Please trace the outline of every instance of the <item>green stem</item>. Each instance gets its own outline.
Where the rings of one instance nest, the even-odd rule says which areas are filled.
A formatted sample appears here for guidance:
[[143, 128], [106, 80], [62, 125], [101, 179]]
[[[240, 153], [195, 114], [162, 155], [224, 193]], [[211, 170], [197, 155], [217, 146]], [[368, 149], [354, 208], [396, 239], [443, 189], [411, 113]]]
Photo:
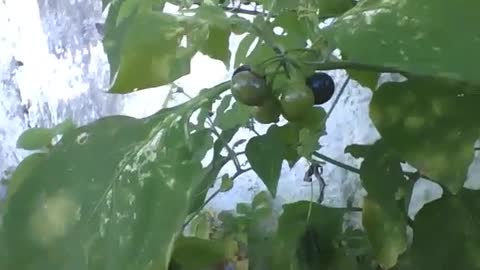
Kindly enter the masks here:
[[[200, 208], [191, 215], [185, 222], [182, 227], [182, 230], [184, 230], [199, 213], [203, 210], [205, 206], [209, 203], [220, 193], [221, 193], [221, 189], [219, 188], [208, 197], [200, 207]], [[232, 181], [234, 180], [244, 173], [249, 171], [253, 169], [251, 168], [246, 168], [248, 169], [239, 170], [236, 172], [234, 176], [232, 176]]]

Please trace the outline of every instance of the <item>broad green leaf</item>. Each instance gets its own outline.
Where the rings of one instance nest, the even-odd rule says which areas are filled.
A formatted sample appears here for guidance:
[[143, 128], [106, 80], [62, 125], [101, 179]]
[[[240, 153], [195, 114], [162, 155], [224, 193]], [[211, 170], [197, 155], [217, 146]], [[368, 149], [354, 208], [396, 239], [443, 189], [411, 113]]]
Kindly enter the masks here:
[[291, 169], [301, 157], [298, 153], [297, 148], [299, 144], [299, 130], [297, 126], [290, 123], [285, 124], [287, 125], [281, 126], [273, 125], [269, 128], [269, 132], [274, 136], [278, 137], [280, 142], [282, 146], [285, 150], [283, 158], [288, 162]]
[[247, 55], [251, 46], [257, 37], [253, 34], [247, 34], [240, 42], [237, 50], [235, 55], [235, 59], [234, 68], [238, 68], [241, 64], [245, 64], [246, 63]]
[[313, 132], [318, 133], [319, 136], [322, 135], [326, 134], [325, 129], [325, 120], [326, 114], [325, 110], [321, 107], [313, 107], [304, 118], [300, 121], [299, 121], [295, 123], [300, 127], [298, 128], [304, 128], [308, 129]]
[[402, 186], [406, 183], [401, 166], [400, 160], [396, 155], [383, 140], [378, 140], [372, 145], [350, 145], [346, 147], [345, 152], [351, 154], [357, 158], [363, 157], [364, 159], [360, 168], [360, 176], [362, 183], [362, 185], [366, 190], [370, 198], [381, 202], [394, 201], [395, 199], [395, 195]]
[[110, 2], [114, 1], [112, 0], [102, 0], [102, 10], [104, 10], [109, 3], [110, 5]]
[[251, 138], [246, 145], [245, 154], [252, 168], [268, 189], [273, 196], [276, 196], [278, 181], [280, 176], [282, 163], [285, 150], [279, 138], [273, 133], [267, 133], [267, 134]]
[[333, 256], [333, 258], [330, 269], [335, 270], [356, 270], [361, 268], [358, 266], [358, 262], [356, 257], [349, 254], [342, 248], [338, 248], [335, 252]]
[[199, 19], [201, 24], [202, 23], [219, 27], [225, 30], [227, 30], [231, 27], [229, 25], [230, 21], [225, 12], [221, 7], [213, 5], [201, 5], [196, 11], [195, 18]]
[[268, 208], [272, 207], [272, 198], [270, 193], [266, 191], [262, 191], [255, 195], [255, 196], [252, 201], [252, 207], [255, 209], [259, 208], [263, 208], [267, 207]]
[[17, 140], [16, 147], [27, 150], [35, 150], [44, 148], [48, 147], [52, 144], [52, 140], [56, 135], [55, 130], [47, 128], [30, 128], [25, 131], [21, 134]]
[[104, 36], [103, 41], [104, 51], [106, 52], [110, 68], [110, 82], [113, 82], [118, 71], [120, 63], [121, 52], [123, 45], [126, 33], [129, 28], [133, 23], [135, 19], [138, 8], [138, 6], [133, 6], [133, 10], [129, 13], [130, 15], [122, 20], [119, 20], [120, 15], [120, 11], [123, 6], [123, 1], [113, 1], [110, 7], [105, 23]]
[[200, 51], [214, 59], [222, 61], [227, 68], [229, 66], [230, 58], [231, 54], [229, 48], [229, 43], [230, 31], [217, 27], [210, 27], [208, 34], [208, 38], [203, 47]]
[[461, 87], [441, 81], [411, 79], [402, 83], [392, 82], [383, 84], [374, 94], [370, 106], [370, 117], [386, 143], [399, 153], [401, 157], [414, 166], [421, 172], [447, 188], [454, 193], [462, 187], [466, 179], [468, 168], [473, 158], [474, 144], [478, 137], [480, 126], [476, 116], [479, 112], [480, 95], [463, 93]]
[[341, 233], [343, 220], [344, 210], [324, 207], [308, 201], [301, 201], [290, 204], [284, 205], [284, 211], [279, 220], [278, 232], [274, 242], [273, 265], [273, 269], [296, 269], [295, 266], [301, 263], [321, 269], [330, 265], [334, 259], [335, 245]]
[[305, 47], [307, 43], [306, 42], [308, 38], [308, 33], [306, 29], [306, 25], [304, 21], [300, 19], [296, 11], [285, 11], [275, 18], [275, 20], [273, 23], [273, 27], [277, 26], [283, 28], [283, 34], [275, 36], [275, 40], [276, 44], [281, 46], [283, 50], [296, 49], [300, 49]]
[[234, 185], [233, 179], [229, 176], [228, 175], [224, 175], [222, 178], [222, 180], [220, 188], [221, 192], [226, 192], [232, 189]]
[[320, 134], [310, 130], [304, 128], [300, 130], [299, 135], [299, 145], [297, 149], [299, 156], [306, 157], [304, 158], [310, 159], [313, 152], [317, 151], [320, 147], [319, 140]]
[[372, 248], [367, 235], [365, 231], [359, 229], [347, 228], [343, 234], [342, 238], [345, 244], [345, 248], [346, 248], [348, 253], [356, 257], [363, 256], [361, 257], [371, 254], [371, 250]]
[[247, 57], [245, 61], [245, 64], [253, 65], [254, 66], [262, 63], [266, 61], [266, 60], [276, 56], [276, 55], [272, 48], [267, 45], [267, 44], [260, 40], [256, 45], [252, 51]]
[[208, 268], [224, 260], [225, 256], [224, 241], [218, 240], [208, 240], [192, 237], [179, 237], [176, 242], [173, 254], [173, 259], [185, 270], [195, 270]]
[[195, 146], [195, 150], [193, 153], [193, 159], [198, 160], [202, 160], [210, 149], [212, 148], [213, 144], [213, 138], [211, 135], [211, 130], [207, 128], [203, 128], [205, 129], [200, 129], [196, 131], [191, 135], [189, 144]]
[[207, 24], [209, 29], [206, 40], [201, 47], [201, 52], [209, 56], [214, 59], [220, 60], [228, 67], [229, 65], [231, 53], [230, 54], [229, 45], [230, 29], [228, 26], [229, 20], [224, 11], [220, 8], [215, 6], [207, 5], [202, 5], [196, 13], [195, 17], [200, 19], [202, 21], [206, 20], [205, 24]]
[[379, 77], [380, 79], [380, 73], [373, 72], [367, 71], [356, 70], [350, 69], [351, 70], [347, 70], [349, 76], [354, 80], [360, 84], [361, 86], [366, 87], [372, 90], [373, 91], [377, 88]]
[[364, 65], [368, 65], [380, 68], [391, 68], [412, 74], [445, 78], [480, 85], [480, 78], [478, 74], [480, 54], [477, 49], [480, 45], [480, 30], [477, 26], [477, 12], [480, 8], [480, 1], [450, 1], [446, 0], [432, 1], [428, 0], [408, 1], [386, 1], [368, 0], [361, 2], [355, 7], [337, 19], [333, 25], [326, 30], [326, 34], [338, 47], [342, 51], [349, 55], [349, 61]]
[[118, 12], [118, 15], [116, 19], [116, 25], [118, 25], [122, 23], [122, 21], [128, 18], [133, 15], [137, 15], [135, 13], [140, 9], [140, 5], [145, 1], [126, 0], [122, 0], [118, 2], [122, 3]]
[[463, 190], [455, 196], [446, 196], [425, 205], [417, 214], [414, 221], [414, 237], [411, 251], [416, 265], [422, 270], [433, 269], [480, 269], [480, 232], [478, 229], [480, 225], [480, 191]]
[[56, 125], [53, 129], [54, 129], [56, 134], [64, 134], [69, 131], [75, 129], [76, 127], [75, 123], [70, 119], [67, 119], [62, 122]]
[[252, 212], [251, 205], [250, 205], [246, 203], [238, 203], [236, 206], [236, 212], [241, 215], [248, 215]]
[[233, 96], [231, 94], [227, 94], [229, 95], [224, 96], [221, 101], [216, 111], [216, 115], [222, 115], [229, 107]]
[[[372, 145], [350, 145], [344, 151], [350, 153], [356, 158], [363, 157], [364, 159], [360, 168], [360, 176], [362, 183], [368, 194], [364, 201], [362, 216], [362, 221], [373, 249], [373, 252], [378, 263], [386, 268], [390, 268], [396, 264], [398, 256], [406, 250], [407, 246], [406, 223], [406, 211], [397, 200], [396, 196], [400, 189], [405, 186], [406, 180], [404, 177], [399, 158], [395, 154], [382, 140], [379, 140]], [[399, 200], [405, 200], [402, 196]]]
[[230, 31], [235, 34], [238, 35], [243, 34], [247, 32], [251, 31], [252, 26], [250, 21], [244, 18], [234, 14], [235, 15], [233, 15], [229, 17], [230, 25]]
[[212, 161], [207, 167], [203, 169], [203, 174], [202, 178], [200, 182], [193, 193], [193, 196], [190, 208], [189, 213], [196, 211], [202, 206], [206, 198], [208, 192], [215, 182], [220, 171], [230, 159], [225, 157], [221, 156], [221, 152], [224, 148], [225, 144], [229, 143], [238, 130], [238, 128], [231, 129], [221, 132], [220, 137], [215, 140], [213, 147], [213, 156]]
[[201, 160], [191, 159], [196, 147], [189, 144], [192, 133], [187, 122], [191, 114], [201, 106], [202, 100], [213, 98], [228, 89], [228, 83], [224, 83], [182, 105], [164, 110], [147, 118], [139, 119], [123, 116], [106, 117], [67, 133], [51, 150], [48, 159], [36, 166], [25, 179], [25, 185], [21, 185], [11, 199], [3, 221], [5, 243], [8, 247], [7, 260], [2, 262], [2, 269], [104, 269], [154, 269], [167, 270], [175, 240], [180, 231], [191, 204], [193, 193], [203, 175]]
[[355, 0], [315, 0], [316, 7], [319, 9], [319, 15], [321, 18], [336, 17], [342, 14], [355, 6], [356, 2]]
[[15, 170], [10, 178], [8, 182], [7, 196], [6, 197], [5, 204], [7, 204], [7, 208], [9, 202], [13, 196], [24, 182], [25, 179], [31, 174], [33, 170], [48, 158], [48, 153], [35, 153], [28, 156], [21, 161], [17, 166]]
[[276, 12], [288, 9], [294, 10], [295, 9], [300, 5], [300, 1], [298, 0], [291, 0], [287, 1], [277, 0], [260, 0], [259, 3], [263, 5], [264, 8], [271, 12]]
[[392, 201], [380, 201], [375, 199], [371, 199], [368, 195], [364, 200], [363, 204], [362, 221], [373, 249], [377, 262], [385, 268], [392, 268], [397, 262], [398, 256], [404, 252], [407, 248], [406, 221], [406, 214]]
[[282, 27], [286, 34], [295, 36], [299, 39], [305, 41], [307, 38], [308, 33], [304, 25], [300, 19], [296, 11], [285, 11], [276, 16], [273, 22], [273, 26], [277, 26]]
[[319, 107], [315, 107], [317, 108], [312, 108], [301, 122], [297, 122], [296, 124], [299, 131], [298, 144], [297, 151], [299, 155], [304, 157], [310, 159], [313, 152], [317, 151], [320, 147], [319, 140], [321, 136], [326, 134], [325, 129], [325, 118], [326, 114], [323, 108]]
[[249, 107], [238, 102], [235, 102], [229, 110], [222, 114], [218, 115], [214, 121], [216, 125], [223, 130], [228, 130], [237, 127], [241, 126], [245, 126], [250, 118], [250, 111]]
[[[175, 16], [162, 13], [150, 13], [137, 16], [130, 26], [126, 30], [125, 35], [123, 40], [113, 40], [112, 42], [122, 43], [120, 50], [118, 73], [109, 92], [118, 93], [127, 93], [132, 91], [160, 86], [167, 84], [190, 72], [190, 61], [194, 51], [191, 49], [179, 47], [180, 39], [184, 33], [184, 30]], [[151, 27], [151, 25], [156, 25], [156, 27]]]
[[193, 234], [195, 237], [208, 240], [210, 235], [211, 228], [210, 219], [209, 213], [206, 211], [204, 211], [199, 214], [191, 221], [190, 226], [190, 230]]

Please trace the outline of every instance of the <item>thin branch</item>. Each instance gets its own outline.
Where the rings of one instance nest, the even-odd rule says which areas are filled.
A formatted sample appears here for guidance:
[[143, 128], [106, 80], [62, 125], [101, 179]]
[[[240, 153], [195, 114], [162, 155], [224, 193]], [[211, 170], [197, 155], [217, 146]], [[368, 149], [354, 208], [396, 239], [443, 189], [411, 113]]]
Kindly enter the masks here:
[[233, 162], [238, 172], [242, 170], [241, 165], [234, 150], [228, 145], [228, 142], [225, 142], [221, 136], [215, 128], [212, 121], [210, 119], [211, 129], [212, 131], [218, 138], [222, 142], [223, 146], [227, 149], [228, 154], [230, 158]]
[[341, 96], [344, 92], [350, 80], [350, 76], [349, 75], [343, 84], [338, 95], [337, 96], [332, 105], [327, 113], [326, 117], [325, 118], [325, 123], [328, 118], [329, 118], [338, 102]]
[[[199, 213], [203, 210], [205, 206], [213, 200], [218, 194], [222, 192], [221, 189], [222, 188], [219, 188], [208, 197], [195, 213], [192, 214], [185, 222], [182, 227], [182, 230], [184, 230]], [[248, 168], [246, 169], [238, 170], [232, 177], [232, 181], [234, 180], [244, 173], [249, 171], [253, 169], [252, 168]]]
[[238, 14], [252, 15], [253, 16], [261, 15], [264, 13], [257, 11], [253, 10], [243, 9], [239, 7], [234, 7], [236, 8], [222, 6], [223, 9], [228, 12]]
[[308, 61], [304, 61], [305, 64], [312, 65], [318, 70], [328, 70], [347, 69], [364, 70], [380, 72], [400, 73], [404, 73], [404, 71], [395, 68], [380, 66], [371, 65], [353, 62], [347, 61], [334, 61], [328, 62]]
[[407, 225], [411, 227], [413, 230], [414, 222], [407, 214], [407, 220], [406, 218], [407, 224]]
[[192, 221], [200, 212], [200, 211], [204, 209], [204, 207], [218, 195], [221, 191], [222, 190], [218, 189], [216, 191], [209, 196], [196, 212], [191, 215], [185, 222], [182, 227], [182, 230], [184, 230]]
[[[228, 144], [228, 142], [225, 142], [221, 136], [215, 128], [214, 122], [213, 121], [209, 115], [207, 119], [210, 125], [210, 129], [215, 136], [217, 136], [220, 141], [221, 139], [222, 145], [226, 148], [230, 158], [233, 161], [237, 171], [242, 171], [241, 166], [239, 161], [235, 152]], [[183, 91], [179, 93], [183, 94], [190, 99], [192, 99], [192, 97]]]
[[317, 152], [314, 152], [313, 155], [315, 157], [323, 160], [327, 162], [342, 168], [348, 171], [358, 174], [360, 173], [360, 170], [354, 167], [338, 161], [322, 154]]
[[[358, 174], [360, 174], [360, 169], [356, 168], [352, 166], [341, 162], [329, 157], [315, 151], [312, 155], [317, 158], [321, 159], [327, 162], [337, 166], [351, 172]], [[442, 185], [441, 184], [429, 177], [425, 175], [421, 174], [417, 171], [418, 172], [404, 172], [403, 170], [402, 174], [412, 179], [422, 178], [436, 183], [440, 185]], [[448, 190], [445, 187], [444, 190]]]

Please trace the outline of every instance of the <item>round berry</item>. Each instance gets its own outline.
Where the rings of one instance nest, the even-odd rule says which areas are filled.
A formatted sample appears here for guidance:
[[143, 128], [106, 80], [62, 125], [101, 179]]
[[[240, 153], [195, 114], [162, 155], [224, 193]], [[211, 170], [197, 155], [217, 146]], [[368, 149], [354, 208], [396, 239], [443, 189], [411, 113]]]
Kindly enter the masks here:
[[310, 76], [306, 79], [306, 83], [310, 88], [313, 91], [315, 104], [319, 105], [324, 103], [328, 101], [333, 95], [335, 89], [335, 85], [333, 80], [327, 73], [321, 72], [317, 72]]

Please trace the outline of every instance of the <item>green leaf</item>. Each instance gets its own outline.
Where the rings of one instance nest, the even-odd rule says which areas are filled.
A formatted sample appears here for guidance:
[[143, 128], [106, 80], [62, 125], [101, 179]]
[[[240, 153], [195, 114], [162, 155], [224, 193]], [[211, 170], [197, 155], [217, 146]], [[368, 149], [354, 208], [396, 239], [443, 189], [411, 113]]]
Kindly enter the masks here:
[[230, 31], [217, 27], [211, 27], [208, 34], [208, 38], [201, 51], [202, 52], [207, 55], [214, 59], [222, 61], [227, 68], [229, 66], [231, 54], [229, 48], [229, 43]]
[[193, 159], [198, 160], [202, 160], [210, 149], [212, 148], [213, 144], [213, 138], [211, 135], [211, 130], [208, 128], [203, 128], [205, 129], [200, 129], [194, 132], [191, 136], [190, 141], [190, 145], [195, 146], [195, 150], [193, 154]]
[[217, 263], [222, 262], [225, 257], [224, 241], [218, 240], [208, 240], [191, 237], [179, 237], [175, 243], [175, 248], [173, 254], [173, 260], [181, 265], [182, 269], [187, 270], [195, 270], [208, 268]]
[[114, 0], [102, 0], [102, 10], [104, 10], [109, 3], [113, 1]]
[[317, 151], [320, 147], [319, 140], [320, 134], [304, 128], [300, 130], [299, 135], [299, 144], [300, 144], [297, 149], [299, 156], [309, 159], [311, 158], [313, 152]]
[[34, 169], [47, 160], [49, 154], [45, 153], [35, 153], [28, 156], [21, 161], [18, 165], [10, 178], [8, 182], [7, 194], [5, 202], [7, 208], [9, 202], [13, 196], [24, 182], [25, 179], [28, 178]]
[[319, 15], [321, 18], [336, 17], [344, 13], [355, 6], [356, 2], [355, 0], [316, 0], [316, 5], [319, 10]]
[[229, 23], [230, 25], [230, 20], [227, 16], [225, 12], [221, 7], [213, 5], [202, 5], [196, 10], [195, 19], [199, 19], [199, 23], [202, 23], [207, 24], [213, 26], [219, 27], [226, 30], [230, 28]]
[[109, 9], [105, 24], [103, 43], [105, 53], [106, 52], [110, 68], [110, 82], [113, 82], [118, 71], [120, 63], [121, 52], [126, 33], [129, 28], [134, 22], [138, 9], [138, 5], [131, 5], [131, 3], [137, 4], [139, 3], [129, 0], [126, 5], [129, 5], [132, 9], [126, 18], [122, 17], [122, 14], [126, 14], [125, 9], [124, 1], [113, 1]]
[[27, 150], [34, 150], [41, 149], [47, 147], [51, 145], [52, 141], [56, 134], [53, 129], [45, 128], [30, 128], [22, 133], [17, 140], [16, 147]]
[[201, 181], [195, 189], [189, 212], [190, 213], [197, 211], [203, 204], [206, 198], [208, 192], [215, 182], [220, 171], [228, 162], [230, 158], [223, 157], [220, 153], [224, 148], [225, 144], [229, 143], [238, 130], [238, 128], [231, 129], [221, 132], [220, 137], [214, 142], [213, 151], [213, 156], [212, 161], [203, 171], [203, 175]]
[[423, 174], [428, 176], [454, 193], [462, 187], [466, 179], [468, 168], [473, 159], [474, 143], [478, 137], [479, 125], [477, 118], [479, 111], [480, 96], [475, 94], [463, 94], [460, 87], [441, 81], [411, 79], [405, 82], [397, 83], [392, 82], [383, 84], [374, 94], [370, 106], [370, 117], [386, 143], [399, 153], [401, 157], [414, 166]]
[[211, 228], [209, 212], [204, 211], [199, 214], [191, 221], [190, 226], [190, 230], [193, 234], [196, 237], [202, 239], [209, 239]]
[[364, 200], [363, 204], [362, 221], [373, 249], [377, 262], [385, 268], [390, 268], [396, 265], [399, 255], [403, 253], [407, 248], [406, 221], [406, 216], [405, 212], [398, 208], [396, 203], [385, 201], [380, 201], [375, 199], [371, 199], [368, 195]]
[[250, 112], [249, 107], [238, 102], [235, 102], [229, 110], [222, 114], [218, 114], [214, 122], [220, 128], [223, 130], [228, 130], [236, 127], [245, 126], [250, 118]]
[[378, 140], [372, 145], [350, 145], [346, 147], [345, 152], [350, 153], [357, 158], [363, 157], [364, 159], [360, 168], [360, 176], [363, 186], [366, 190], [370, 198], [383, 202], [395, 200], [395, 195], [402, 186], [406, 183], [401, 166], [400, 160], [396, 155], [383, 140]]
[[272, 198], [270, 193], [266, 191], [262, 191], [255, 195], [255, 196], [252, 201], [252, 206], [254, 209], [261, 208], [271, 208], [272, 206]]
[[49, 158], [31, 171], [25, 179], [25, 185], [21, 185], [11, 199], [3, 221], [3, 228], [5, 232], [5, 243], [8, 248], [7, 258], [2, 269], [63, 269], [152, 269], [167, 270], [176, 238], [180, 231], [190, 208], [194, 190], [199, 184], [203, 175], [201, 160], [192, 159], [196, 147], [189, 144], [191, 135], [188, 123], [191, 114], [200, 108], [202, 100], [214, 98], [228, 89], [228, 83], [224, 83], [182, 105], [164, 110], [144, 119], [139, 119], [123, 116], [106, 117], [67, 133], [50, 151]]
[[283, 35], [275, 35], [275, 41], [277, 45], [281, 46], [283, 50], [296, 49], [303, 48], [307, 45], [308, 33], [306, 29], [305, 24], [295, 11], [285, 11], [275, 18], [275, 20], [273, 23], [273, 27], [277, 26], [283, 28]]
[[284, 211], [279, 220], [278, 232], [274, 241], [273, 265], [272, 269], [295, 269], [295, 266], [302, 263], [312, 267], [316, 266], [316, 269], [323, 269], [328, 266], [333, 262], [335, 251], [335, 245], [342, 231], [342, 226], [344, 210], [332, 208], [328, 208], [308, 201], [300, 201], [295, 203], [284, 205]]
[[444, 0], [438, 1], [420, 0], [418, 1], [362, 1], [355, 7], [336, 20], [334, 24], [326, 30], [326, 35], [337, 45], [340, 50], [349, 55], [349, 60], [355, 63], [383, 68], [391, 68], [417, 75], [440, 77], [480, 85], [480, 78], [478, 74], [480, 54], [477, 49], [480, 45], [480, 30], [477, 26], [477, 10], [480, 10], [480, 1], [469, 1], [455, 2]]
[[241, 64], [245, 64], [246, 63], [247, 55], [251, 46], [257, 37], [253, 34], [247, 34], [240, 42], [237, 50], [235, 55], [235, 59], [234, 68], [238, 68]]
[[[229, 66], [231, 54], [229, 48], [230, 26], [229, 28], [230, 21], [223, 9], [217, 6], [209, 5], [201, 5], [197, 10], [192, 22], [192, 34], [194, 35], [193, 42], [199, 47], [201, 52], [215, 59], [222, 61], [227, 67]], [[198, 31], [200, 27], [201, 31]]]
[[301, 122], [296, 123], [298, 130], [299, 128], [298, 138], [298, 142], [297, 151], [299, 155], [309, 159], [311, 158], [313, 152], [317, 151], [320, 147], [319, 140], [321, 136], [325, 134], [325, 118], [326, 114], [323, 108], [319, 107], [320, 108], [312, 108]]
[[251, 213], [252, 209], [251, 210], [251, 205], [247, 203], [238, 203], [236, 206], [236, 212], [241, 215], [247, 215], [247, 216]]
[[67, 119], [62, 122], [56, 125], [53, 129], [54, 129], [56, 134], [59, 135], [64, 134], [76, 128], [76, 126], [74, 122], [70, 119]]
[[251, 138], [246, 145], [245, 154], [252, 168], [266, 186], [272, 195], [275, 196], [276, 194], [278, 182], [280, 176], [283, 157], [285, 151], [279, 139], [275, 134], [266, 132], [267, 134]]
[[372, 145], [351, 145], [346, 148], [344, 152], [351, 153], [355, 158], [364, 157], [360, 170], [360, 176], [362, 183], [368, 194], [363, 203], [362, 221], [373, 249], [375, 257], [379, 264], [386, 268], [390, 268], [397, 263], [398, 256], [406, 250], [407, 246], [406, 223], [406, 209], [398, 206], [402, 205], [397, 202], [396, 194], [405, 186], [406, 179], [404, 178], [399, 158], [395, 154], [382, 140], [378, 140]]
[[326, 134], [325, 131], [325, 120], [326, 114], [325, 110], [321, 107], [312, 107], [306, 116], [300, 121], [296, 122], [299, 126], [299, 128], [304, 128], [308, 129], [313, 132], [318, 133], [318, 136]]
[[229, 17], [230, 25], [230, 31], [236, 35], [240, 35], [245, 33], [251, 31], [252, 26], [250, 21], [246, 19], [235, 14]]
[[224, 96], [221, 101], [216, 111], [216, 115], [222, 115], [228, 108], [229, 107], [233, 96], [231, 94], [227, 94], [229, 95]]
[[286, 125], [282, 126], [273, 125], [269, 128], [268, 132], [273, 134], [271, 135], [279, 138], [280, 143], [285, 151], [283, 157], [288, 163], [291, 169], [301, 157], [298, 153], [297, 148], [299, 144], [299, 131], [298, 126], [294, 125], [291, 123], [287, 123]]
[[268, 45], [260, 40], [256, 45], [245, 61], [245, 64], [253, 65], [254, 66], [260, 64], [266, 60], [276, 56], [276, 55], [272, 48], [268, 46]]
[[227, 174], [222, 177], [222, 180], [220, 188], [221, 192], [226, 192], [232, 189], [234, 185], [233, 179]]
[[446, 196], [425, 205], [418, 213], [415, 218], [413, 227], [414, 233], [413, 243], [411, 249], [415, 264], [420, 270], [427, 269], [480, 269], [480, 258], [478, 255], [480, 251], [480, 231], [478, 230], [480, 222], [480, 191], [463, 190], [456, 196]]
[[351, 70], [347, 70], [349, 76], [354, 80], [360, 84], [361, 86], [366, 87], [372, 90], [372, 91], [376, 89], [377, 87], [378, 81], [380, 77], [380, 73], [365, 71], [357, 70], [349, 69]]
[[276, 12], [288, 9], [296, 9], [300, 5], [300, 1], [298, 0], [283, 1], [275, 0], [260, 0], [259, 3], [263, 5], [263, 7], [271, 12]]
[[[114, 40], [113, 42], [121, 43], [118, 72], [109, 92], [116, 93], [127, 93], [132, 91], [161, 86], [171, 82], [190, 72], [190, 60], [194, 53], [191, 49], [179, 47], [180, 38], [184, 35], [184, 30], [175, 16], [162, 13], [150, 13], [137, 16], [130, 26], [126, 30], [124, 40]], [[158, 27], [150, 27], [155, 24]]]

